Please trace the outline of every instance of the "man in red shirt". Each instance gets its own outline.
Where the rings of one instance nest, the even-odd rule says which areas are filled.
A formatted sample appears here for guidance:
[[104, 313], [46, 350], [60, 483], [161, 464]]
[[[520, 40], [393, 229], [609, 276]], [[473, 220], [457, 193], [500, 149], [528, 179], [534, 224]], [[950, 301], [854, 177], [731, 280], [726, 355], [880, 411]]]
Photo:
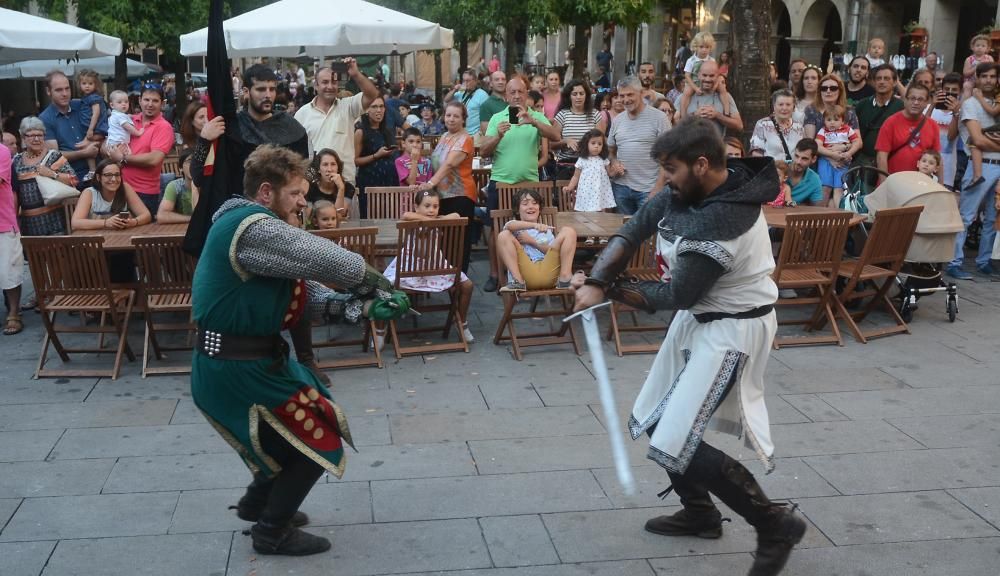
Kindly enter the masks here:
[[134, 126], [145, 130], [142, 135], [131, 139], [128, 151], [112, 150], [108, 157], [122, 164], [122, 174], [125, 182], [132, 186], [153, 216], [157, 213], [160, 197], [160, 177], [162, 164], [166, 155], [170, 152], [174, 145], [174, 133], [170, 124], [161, 115], [163, 96], [160, 88], [146, 87], [141, 94], [140, 105], [142, 113], [133, 117]]
[[918, 161], [924, 152], [928, 150], [940, 151], [939, 128], [935, 122], [926, 120], [924, 112], [930, 100], [930, 93], [927, 87], [919, 84], [911, 83], [905, 94], [904, 108], [887, 119], [880, 130], [876, 144], [876, 162], [879, 169], [890, 174], [903, 171], [915, 171]]

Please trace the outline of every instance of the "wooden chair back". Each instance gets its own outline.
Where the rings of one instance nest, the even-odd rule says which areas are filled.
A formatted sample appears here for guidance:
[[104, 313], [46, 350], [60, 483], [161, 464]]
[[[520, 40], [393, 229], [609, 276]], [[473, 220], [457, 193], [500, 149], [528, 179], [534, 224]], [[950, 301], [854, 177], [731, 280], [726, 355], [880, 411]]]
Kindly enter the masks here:
[[558, 198], [559, 199], [558, 206], [559, 211], [567, 212], [574, 211], [576, 191], [566, 192], [562, 189], [570, 184], [570, 180], [556, 180], [554, 184], [554, 191]]
[[404, 212], [413, 210], [413, 192], [407, 187], [370, 187], [366, 188], [368, 212], [368, 219], [388, 219], [399, 220]]
[[106, 259], [102, 248], [105, 238], [97, 236], [46, 236], [42, 237], [22, 237], [21, 242], [29, 262], [29, 267], [39, 306], [44, 310], [44, 304], [59, 296], [73, 297], [106, 296], [108, 302], [112, 302], [110, 282]]
[[535, 190], [542, 196], [542, 207], [552, 207], [552, 183], [548, 181], [544, 182], [524, 182], [516, 184], [509, 184], [497, 183], [498, 201], [498, 209], [503, 210], [512, 210], [517, 194], [524, 190]]
[[359, 254], [370, 264], [374, 262], [376, 241], [378, 231], [378, 227], [365, 227], [361, 228], [343, 228], [328, 230], [316, 230], [310, 231], [316, 235], [331, 240], [347, 250]]
[[[504, 228], [507, 223], [515, 219], [512, 209], [500, 209], [489, 212], [493, 223], [492, 230], [492, 237], [491, 241], [495, 243], [498, 235]], [[542, 208], [539, 217], [539, 222], [555, 227], [557, 210], [552, 206]], [[506, 283], [506, 275], [507, 271], [502, 259], [497, 256], [498, 276], [502, 280], [501, 285]]]
[[140, 282], [146, 296], [164, 294], [182, 294], [191, 293], [196, 260], [182, 249], [184, 236], [176, 236], [139, 236], [131, 238], [131, 242], [135, 250]]
[[877, 210], [874, 223], [858, 261], [865, 265], [874, 265], [898, 272], [902, 265], [910, 245], [922, 211], [924, 206], [919, 205], [906, 207]]
[[841, 260], [852, 214], [848, 212], [818, 212], [803, 214], [788, 214], [777, 265], [773, 274], [774, 278], [780, 278], [783, 270], [811, 269], [826, 270], [836, 270]]
[[655, 234], [640, 244], [627, 265], [626, 272], [629, 276], [645, 279], [650, 275], [658, 277], [659, 273], [656, 262], [656, 239], [658, 235]]
[[479, 169], [473, 169], [473, 177], [477, 191], [481, 190], [487, 186], [491, 177], [491, 169], [485, 168], [481, 168]]
[[170, 174], [179, 175], [181, 172], [178, 157], [168, 156], [164, 160], [161, 166], [161, 174]]
[[72, 234], [72, 217], [77, 205], [79, 201], [79, 196], [74, 197], [63, 200], [62, 204], [63, 208], [67, 234]]
[[399, 290], [401, 280], [405, 278], [432, 276], [454, 276], [453, 286], [458, 286], [461, 280], [464, 240], [468, 223], [468, 219], [447, 219], [428, 221], [410, 221], [397, 223], [398, 236], [395, 287]]
[[425, 135], [422, 137], [423, 145], [423, 149], [433, 151], [436, 147], [440, 139], [440, 135]]

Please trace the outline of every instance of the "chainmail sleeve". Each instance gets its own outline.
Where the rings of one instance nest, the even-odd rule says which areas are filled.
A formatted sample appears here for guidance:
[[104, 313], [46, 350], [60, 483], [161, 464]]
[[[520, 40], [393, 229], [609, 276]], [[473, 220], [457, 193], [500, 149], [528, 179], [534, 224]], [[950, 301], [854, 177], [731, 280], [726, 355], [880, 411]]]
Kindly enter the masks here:
[[199, 189], [203, 187], [205, 183], [204, 168], [212, 143], [209, 141], [199, 136], [197, 139], [195, 149], [191, 156], [191, 163], [190, 170], [192, 181]]
[[335, 243], [284, 223], [276, 218], [258, 213], [244, 220], [234, 236], [230, 251], [230, 262], [236, 272], [244, 279], [254, 275], [294, 279], [303, 279], [342, 286], [351, 293], [358, 296], [370, 294], [377, 288], [391, 290], [391, 284], [377, 270], [366, 264], [362, 256], [346, 250]]
[[338, 292], [324, 285], [314, 281], [306, 281], [307, 288], [309, 311], [313, 318], [321, 319], [329, 323], [344, 320], [350, 323], [355, 323], [361, 318], [364, 302], [352, 294]]
[[635, 251], [644, 241], [657, 232], [659, 223], [668, 204], [670, 193], [662, 192], [645, 203], [634, 216], [627, 221], [609, 240], [606, 246], [599, 255], [585, 283], [596, 285], [606, 290], [620, 275], [627, 267], [630, 260]]
[[626, 279], [615, 282], [607, 291], [608, 297], [650, 312], [658, 310], [686, 310], [694, 306], [714, 285], [726, 270], [719, 261], [701, 252], [690, 251], [678, 256], [676, 265], [671, 269], [671, 278], [669, 282], [655, 281], [634, 281]]

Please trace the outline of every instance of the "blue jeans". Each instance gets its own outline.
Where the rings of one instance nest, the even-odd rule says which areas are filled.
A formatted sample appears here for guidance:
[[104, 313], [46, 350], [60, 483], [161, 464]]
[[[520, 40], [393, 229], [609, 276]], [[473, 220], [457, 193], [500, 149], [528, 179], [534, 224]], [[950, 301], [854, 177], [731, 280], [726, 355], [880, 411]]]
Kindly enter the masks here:
[[984, 163], [982, 172], [984, 181], [976, 186], [971, 186], [972, 174], [971, 166], [965, 172], [962, 182], [962, 189], [959, 201], [959, 207], [964, 227], [963, 231], [959, 232], [955, 241], [955, 257], [949, 265], [953, 266], [961, 266], [964, 258], [964, 247], [968, 226], [974, 221], [981, 206], [985, 206], [985, 213], [976, 263], [979, 267], [989, 264], [996, 233], [994, 226], [997, 214], [993, 197], [991, 193], [1000, 179], [1000, 165]]
[[649, 194], [648, 192], [635, 190], [625, 185], [612, 182], [612, 189], [617, 207], [617, 212], [626, 215], [634, 215], [646, 201]]

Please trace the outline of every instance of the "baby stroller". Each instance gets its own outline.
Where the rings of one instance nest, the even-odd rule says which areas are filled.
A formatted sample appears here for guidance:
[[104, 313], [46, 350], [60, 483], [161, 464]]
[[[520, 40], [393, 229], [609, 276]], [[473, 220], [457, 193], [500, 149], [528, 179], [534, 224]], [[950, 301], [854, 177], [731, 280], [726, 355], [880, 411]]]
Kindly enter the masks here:
[[956, 284], [943, 280], [941, 263], [950, 261], [954, 255], [955, 235], [964, 229], [958, 206], [957, 195], [930, 178], [918, 172], [900, 172], [890, 176], [871, 193], [864, 197], [869, 213], [874, 214], [878, 209], [920, 205], [924, 206], [905, 260], [904, 266], [897, 278], [899, 289], [899, 314], [908, 323], [920, 297], [942, 291], [947, 292], [946, 309], [949, 320], [954, 322], [958, 312]]

